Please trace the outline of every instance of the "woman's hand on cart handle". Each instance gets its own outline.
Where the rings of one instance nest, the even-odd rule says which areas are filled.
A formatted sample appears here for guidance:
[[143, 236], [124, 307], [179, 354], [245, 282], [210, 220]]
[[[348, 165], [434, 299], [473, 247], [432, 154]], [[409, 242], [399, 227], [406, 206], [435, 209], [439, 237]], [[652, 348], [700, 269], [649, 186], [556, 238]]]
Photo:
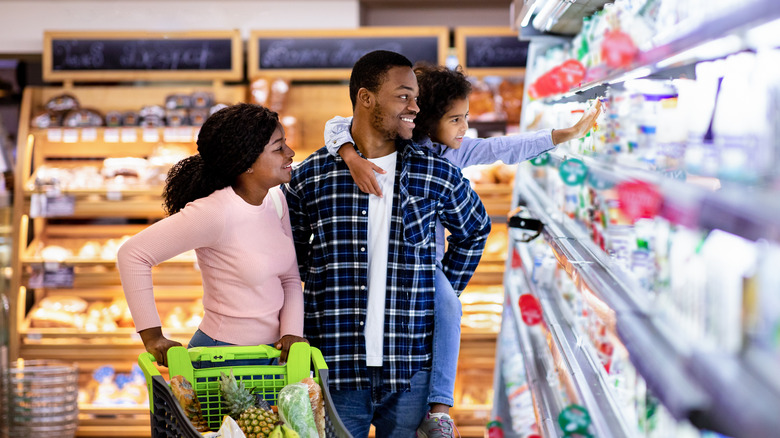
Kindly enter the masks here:
[[156, 362], [160, 365], [167, 367], [167, 351], [172, 347], [177, 346], [181, 346], [182, 344], [178, 342], [170, 340], [164, 337], [162, 333], [161, 327], [153, 327], [140, 331], [139, 334], [144, 344], [146, 351], [152, 354], [155, 358]]
[[304, 338], [299, 336], [287, 334], [285, 335], [279, 340], [274, 344], [274, 348], [281, 350], [279, 361], [280, 365], [286, 363], [287, 358], [289, 350], [292, 345], [297, 342], [306, 342], [308, 345], [308, 341]]

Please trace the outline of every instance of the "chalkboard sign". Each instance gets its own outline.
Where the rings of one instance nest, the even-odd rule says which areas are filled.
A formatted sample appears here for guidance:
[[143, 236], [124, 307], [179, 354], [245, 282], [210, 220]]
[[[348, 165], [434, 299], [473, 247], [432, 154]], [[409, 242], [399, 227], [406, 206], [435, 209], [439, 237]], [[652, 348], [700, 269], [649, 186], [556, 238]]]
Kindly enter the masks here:
[[410, 35], [406, 28], [397, 28], [391, 31], [384, 27], [380, 31], [368, 29], [333, 31], [313, 31], [283, 34], [279, 32], [254, 32], [250, 46], [250, 75], [264, 74], [297, 77], [321, 77], [329, 75], [337, 78], [347, 76], [355, 62], [366, 53], [375, 50], [389, 50], [403, 54], [413, 62], [424, 61], [434, 64], [442, 63], [445, 53], [446, 29], [433, 28], [421, 34], [419, 29]]
[[397, 37], [393, 38], [355, 38], [351, 39], [333, 38], [328, 39], [318, 38], [264, 38], [259, 41], [259, 69], [336, 69], [351, 68], [358, 59], [367, 53], [376, 50], [387, 50], [401, 53], [413, 62], [420, 61], [426, 61], [434, 64], [438, 63], [438, 39], [434, 37]]
[[52, 69], [56, 71], [107, 70], [231, 70], [231, 39], [210, 40], [202, 39], [133, 40], [129, 39], [100, 40], [73, 39], [53, 39], [52, 44]]
[[468, 69], [477, 68], [525, 67], [527, 61], [529, 41], [520, 41], [517, 36], [471, 36], [466, 38], [466, 66]]
[[455, 40], [459, 61], [469, 75], [510, 75], [523, 74], [527, 62], [529, 41], [519, 41], [517, 32], [507, 27], [461, 27], [455, 29]]
[[106, 33], [81, 32], [77, 33], [47, 33], [45, 37], [44, 70], [46, 79], [83, 79], [104, 80], [137, 79], [196, 79], [200, 78], [217, 79], [240, 79], [242, 63], [240, 34], [232, 31], [220, 32], [209, 32], [167, 33], [128, 32]]

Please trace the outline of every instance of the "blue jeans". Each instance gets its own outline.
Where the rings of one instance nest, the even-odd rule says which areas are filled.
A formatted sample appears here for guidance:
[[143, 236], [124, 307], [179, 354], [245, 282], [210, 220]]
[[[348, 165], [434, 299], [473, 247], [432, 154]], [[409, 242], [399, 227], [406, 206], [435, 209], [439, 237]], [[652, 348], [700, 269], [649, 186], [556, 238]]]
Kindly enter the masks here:
[[[227, 360], [223, 362], [214, 363], [209, 361], [198, 361], [192, 363], [193, 367], [198, 369], [207, 368], [229, 366], [265, 365], [275, 365], [277, 360], [275, 357], [271, 359], [247, 359]], [[201, 347], [230, 346], [235, 345], [225, 342], [216, 340], [198, 329], [193, 336], [190, 341], [187, 348]]]
[[450, 282], [441, 269], [437, 266], [435, 280], [433, 350], [432, 367], [430, 383], [430, 393], [427, 400], [428, 404], [439, 403], [450, 406], [454, 406], [454, 386], [456, 377], [460, 343], [462, 309], [462, 305]]
[[382, 367], [368, 367], [371, 388], [363, 390], [330, 390], [331, 398], [338, 414], [344, 425], [354, 438], [367, 438], [372, 423], [376, 430], [376, 438], [409, 438], [416, 437], [416, 431], [426, 412], [426, 397], [428, 393], [430, 375], [429, 371], [418, 371], [412, 376], [410, 392], [386, 392], [382, 386]]

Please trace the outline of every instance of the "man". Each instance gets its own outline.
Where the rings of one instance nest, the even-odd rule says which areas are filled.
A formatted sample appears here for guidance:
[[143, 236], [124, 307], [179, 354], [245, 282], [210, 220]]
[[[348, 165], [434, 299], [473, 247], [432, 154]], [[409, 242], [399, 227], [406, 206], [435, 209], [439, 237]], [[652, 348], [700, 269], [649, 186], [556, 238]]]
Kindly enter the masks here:
[[449, 246], [442, 261], [443, 269], [458, 293], [465, 287], [478, 263], [491, 225], [480, 200], [455, 166], [410, 142], [417, 112], [418, 85], [409, 60], [394, 52], [376, 51], [363, 56], [353, 67], [350, 83], [350, 96], [353, 106], [352, 135], [357, 151], [387, 172], [377, 175], [384, 197], [361, 193], [341, 157], [333, 156], [323, 147], [309, 157], [296, 169], [286, 191], [297, 256], [305, 289], [305, 335], [311, 344], [321, 349], [330, 370], [330, 392], [339, 415], [354, 437], [366, 437], [373, 423], [378, 437], [412, 437], [426, 412], [432, 351], [433, 303], [435, 267], [435, 225], [437, 218], [450, 231]]

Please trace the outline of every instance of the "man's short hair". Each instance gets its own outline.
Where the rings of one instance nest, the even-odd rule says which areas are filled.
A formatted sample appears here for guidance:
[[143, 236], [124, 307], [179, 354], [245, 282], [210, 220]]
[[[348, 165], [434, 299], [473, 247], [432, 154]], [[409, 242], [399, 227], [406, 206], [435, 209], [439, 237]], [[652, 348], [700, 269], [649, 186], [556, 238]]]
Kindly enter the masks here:
[[365, 88], [370, 91], [377, 92], [384, 80], [386, 72], [393, 67], [412, 67], [411, 61], [404, 56], [396, 52], [381, 50], [377, 50], [368, 53], [359, 59], [354, 65], [351, 73], [350, 82], [350, 98], [354, 109], [356, 105], [358, 89]]

